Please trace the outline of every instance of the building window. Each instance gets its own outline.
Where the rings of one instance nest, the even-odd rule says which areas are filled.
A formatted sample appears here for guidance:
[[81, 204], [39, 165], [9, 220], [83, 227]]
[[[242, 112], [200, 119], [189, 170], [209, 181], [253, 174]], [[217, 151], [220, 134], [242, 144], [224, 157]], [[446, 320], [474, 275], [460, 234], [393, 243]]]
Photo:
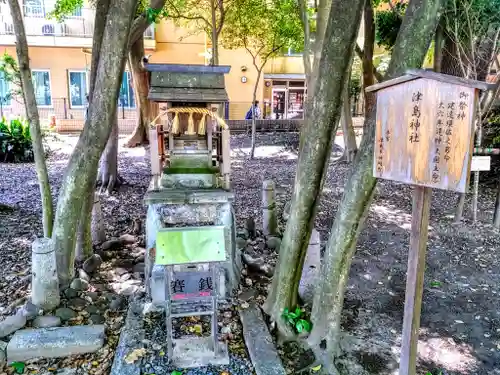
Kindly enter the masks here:
[[135, 108], [135, 101], [133, 85], [132, 76], [130, 72], [126, 71], [123, 75], [122, 82], [120, 89], [119, 98], [119, 104], [118, 102], [119, 107], [130, 108]]
[[5, 78], [4, 72], [0, 72], [0, 97], [1, 105], [3, 106], [7, 105], [7, 106], [11, 105], [11, 99], [10, 84]]
[[24, 0], [24, 15], [30, 17], [37, 17], [44, 18], [45, 16], [45, 11], [42, 0]]
[[72, 12], [71, 17], [82, 17], [82, 7], [79, 7], [77, 8]]
[[70, 102], [71, 107], [83, 107], [86, 102], [86, 95], [88, 94], [87, 83], [87, 73], [84, 71], [69, 71], [68, 82], [69, 86], [69, 90]]
[[43, 70], [32, 70], [32, 77], [34, 88], [37, 105], [42, 106], [51, 106], [52, 104], [51, 92], [50, 81], [50, 72]]

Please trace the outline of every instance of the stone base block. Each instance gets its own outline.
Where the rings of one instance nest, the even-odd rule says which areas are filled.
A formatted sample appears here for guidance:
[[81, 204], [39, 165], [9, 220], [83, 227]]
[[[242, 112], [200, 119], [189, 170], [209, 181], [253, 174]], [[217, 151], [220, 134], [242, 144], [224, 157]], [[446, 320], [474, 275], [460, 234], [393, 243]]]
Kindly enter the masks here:
[[202, 338], [195, 337], [191, 338], [183, 338], [174, 340], [174, 345], [172, 362], [176, 367], [183, 368], [205, 367], [210, 365], [219, 366], [229, 364], [229, 358], [227, 344], [218, 342], [215, 352], [213, 349], [213, 342], [210, 337]]
[[200, 173], [179, 173], [177, 174], [163, 174], [161, 178], [161, 186], [165, 188], [173, 188], [178, 189], [187, 188], [194, 189], [198, 188], [202, 189], [215, 188], [217, 183], [216, 175], [209, 173], [204, 174]]
[[90, 326], [79, 326], [55, 328], [37, 329], [29, 329], [17, 331], [12, 338], [7, 347], [7, 354], [8, 362], [23, 361], [35, 358], [55, 358], [94, 352], [103, 346], [105, 334], [105, 329], [104, 325], [94, 325]]

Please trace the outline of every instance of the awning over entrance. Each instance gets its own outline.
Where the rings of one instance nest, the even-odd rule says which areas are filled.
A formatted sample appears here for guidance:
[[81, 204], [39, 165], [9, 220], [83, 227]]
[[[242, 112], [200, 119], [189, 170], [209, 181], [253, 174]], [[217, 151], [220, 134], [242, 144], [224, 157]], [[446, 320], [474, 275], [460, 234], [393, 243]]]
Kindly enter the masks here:
[[264, 79], [277, 80], [305, 80], [306, 78], [305, 74], [285, 73], [270, 73], [266, 74], [265, 72], [264, 77]]
[[151, 74], [151, 78], [150, 89], [148, 99], [158, 102], [197, 102], [218, 103], [228, 101], [228, 96], [225, 88], [224, 75], [230, 71], [230, 66], [224, 66], [187, 65], [179, 64], [146, 64], [145, 67]]

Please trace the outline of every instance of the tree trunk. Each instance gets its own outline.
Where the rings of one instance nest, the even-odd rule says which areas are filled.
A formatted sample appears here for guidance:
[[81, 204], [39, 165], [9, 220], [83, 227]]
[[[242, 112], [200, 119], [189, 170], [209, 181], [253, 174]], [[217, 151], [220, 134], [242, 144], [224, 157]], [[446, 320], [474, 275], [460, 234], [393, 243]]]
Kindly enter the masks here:
[[[375, 83], [374, 74], [373, 58], [375, 38], [375, 29], [373, 5], [371, 0], [367, 0], [365, 4], [363, 16], [364, 24], [364, 32], [363, 55], [362, 61], [363, 79], [364, 110], [365, 118], [367, 117], [376, 103], [376, 93], [372, 92], [366, 92], [365, 89]], [[365, 130], [369, 131], [369, 129], [363, 129]], [[366, 121], [365, 124], [369, 124]]]
[[45, 154], [42, 141], [39, 116], [29, 62], [29, 54], [27, 41], [22, 14], [18, 0], [10, 0], [8, 1], [16, 35], [16, 50], [18, 61], [23, 97], [32, 140], [32, 144], [35, 162], [35, 167], [38, 179], [42, 204], [42, 218], [44, 237], [50, 238], [52, 234], [53, 222], [53, 209], [49, 178], [45, 158]]
[[[309, 344], [318, 354], [321, 342], [326, 339], [326, 350], [320, 354], [324, 366], [332, 366], [336, 357], [340, 335], [340, 321], [345, 291], [351, 263], [356, 247], [357, 238], [361, 230], [375, 190], [376, 180], [373, 176], [373, 153], [375, 130], [376, 107], [372, 107], [371, 111], [365, 120], [368, 131], [364, 134], [360, 150], [357, 155], [332, 227], [326, 249], [313, 305], [312, 317], [313, 329], [308, 339]], [[402, 74], [409, 68], [417, 68], [421, 66], [436, 28], [442, 3], [440, 0], [410, 0], [405, 17], [398, 35], [387, 74], [387, 78], [393, 78]], [[338, 374], [335, 368], [329, 368], [328, 374]]]
[[143, 63], [144, 53], [144, 38], [140, 38], [131, 46], [129, 54], [129, 66], [133, 79], [135, 96], [136, 100], [137, 122], [135, 129], [125, 143], [125, 147], [135, 147], [148, 142], [148, 127], [151, 120], [150, 111], [150, 106], [148, 98], [149, 88], [149, 74], [145, 69]]
[[256, 82], [254, 87], [253, 96], [253, 100], [251, 105], [252, 111], [252, 123], [251, 142], [251, 146], [250, 159], [254, 159], [255, 150], [256, 144], [256, 121], [254, 107], [254, 103], [256, 102], [257, 98], [257, 91], [262, 71], [262, 70], [264, 66], [267, 61], [262, 62], [262, 63], [261, 67], [257, 67], [255, 63], [255, 57], [254, 59], [254, 66], [256, 67], [257, 71], [257, 75]]
[[277, 324], [280, 333], [286, 336], [293, 334], [282, 318], [284, 308], [295, 308], [298, 302], [298, 289], [303, 265], [327, 167], [330, 158], [332, 145], [340, 121], [343, 92], [347, 91], [347, 83], [350, 70], [355, 41], [359, 28], [362, 8], [364, 0], [347, 1], [332, 1], [329, 22], [325, 34], [318, 74], [322, 79], [317, 80], [313, 97], [308, 110], [303, 144], [299, 157], [290, 210], [291, 215], [288, 221], [280, 250], [279, 263], [274, 275], [271, 289], [264, 307], [266, 311]]
[[499, 179], [496, 198], [495, 207], [494, 213], [493, 224], [495, 228], [500, 228], [500, 179]]
[[91, 188], [84, 198], [76, 239], [75, 255], [75, 259], [80, 262], [82, 262], [86, 259], [92, 255], [93, 249], [92, 245], [91, 226], [91, 214], [93, 204], [94, 192]]
[[350, 102], [349, 93], [347, 89], [344, 95], [344, 100], [342, 106], [342, 112], [341, 121], [343, 134], [344, 144], [344, 154], [347, 162], [350, 163], [353, 161], [358, 149], [357, 146], [356, 137], [354, 129], [352, 115], [350, 106]]
[[[474, 66], [476, 70], [475, 79], [483, 81], [487, 78], [491, 64], [496, 56], [497, 52], [497, 43], [500, 30], [496, 24], [490, 25], [486, 34], [482, 39], [478, 46], [477, 51], [475, 51], [475, 61]], [[479, 182], [480, 172], [475, 170], [473, 185], [472, 214], [473, 222], [477, 221], [478, 204]], [[482, 143], [482, 121], [484, 108], [480, 105], [477, 116], [476, 127], [476, 147], [481, 147]], [[481, 104], [484, 104], [488, 100], [481, 100]], [[486, 96], [489, 94], [483, 91], [482, 95]]]
[[[211, 30], [212, 52], [212, 61], [211, 65], [216, 66], [219, 64], [218, 42], [217, 23], [216, 7], [215, 2], [217, 0], [210, 0], [211, 2]], [[219, 0], [222, 1], [224, 0]]]
[[73, 267], [75, 246], [75, 237], [83, 205], [83, 199], [94, 186], [97, 175], [97, 169], [100, 157], [109, 137], [117, 109], [117, 102], [127, 48], [128, 39], [133, 16], [136, 12], [137, 0], [97, 0], [93, 48], [94, 52], [91, 73], [90, 92], [89, 112], [84, 129], [72, 154], [64, 177], [59, 196], [52, 238], [54, 243], [57, 259], [57, 267], [59, 279], [62, 285], [67, 285], [74, 273]]
[[117, 112], [115, 111], [112, 122], [111, 132], [104, 151], [101, 157], [98, 177], [98, 181], [101, 185], [101, 192], [105, 191], [109, 194], [122, 182], [118, 174], [118, 127]]
[[300, 14], [304, 32], [304, 41], [303, 56], [304, 68], [306, 76], [306, 82], [308, 82], [308, 88], [309, 86], [309, 81], [311, 74], [312, 70], [311, 61], [311, 45], [310, 24], [308, 12], [307, 4], [306, 0], [298, 0]]

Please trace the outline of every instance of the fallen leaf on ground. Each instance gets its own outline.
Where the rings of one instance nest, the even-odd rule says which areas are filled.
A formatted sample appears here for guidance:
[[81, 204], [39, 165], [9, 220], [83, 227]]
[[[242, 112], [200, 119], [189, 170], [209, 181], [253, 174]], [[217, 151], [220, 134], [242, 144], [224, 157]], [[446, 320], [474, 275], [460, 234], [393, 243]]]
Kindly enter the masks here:
[[131, 364], [135, 362], [140, 358], [146, 354], [146, 350], [143, 348], [139, 348], [141, 349], [135, 349], [131, 352], [125, 357], [125, 361], [126, 363]]

